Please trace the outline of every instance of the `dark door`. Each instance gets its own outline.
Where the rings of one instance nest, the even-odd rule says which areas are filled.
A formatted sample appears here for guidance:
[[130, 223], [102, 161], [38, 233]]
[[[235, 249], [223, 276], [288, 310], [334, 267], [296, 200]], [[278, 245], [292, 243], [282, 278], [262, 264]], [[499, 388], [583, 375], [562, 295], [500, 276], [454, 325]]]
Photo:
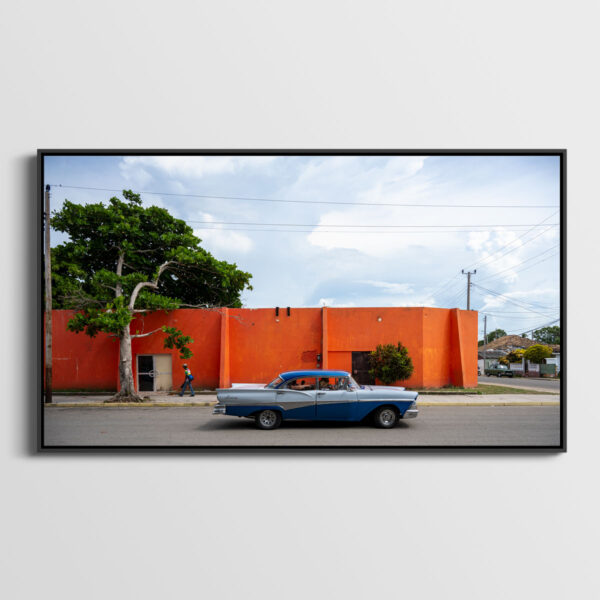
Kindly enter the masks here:
[[138, 391], [154, 391], [154, 359], [152, 355], [137, 355], [138, 379]]
[[375, 385], [375, 380], [369, 373], [370, 366], [369, 365], [369, 358], [370, 352], [352, 352], [352, 374], [354, 378], [359, 384], [368, 385]]

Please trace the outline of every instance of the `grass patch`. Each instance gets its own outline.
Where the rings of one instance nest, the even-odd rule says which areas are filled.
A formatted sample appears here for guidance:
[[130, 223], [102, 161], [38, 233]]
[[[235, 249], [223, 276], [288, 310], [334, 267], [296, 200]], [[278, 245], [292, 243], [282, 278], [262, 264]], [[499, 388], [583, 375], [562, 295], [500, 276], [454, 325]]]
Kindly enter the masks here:
[[545, 395], [556, 395], [554, 392], [550, 391], [520, 388], [494, 384], [479, 384], [477, 389], [480, 389], [483, 394], [522, 394]]

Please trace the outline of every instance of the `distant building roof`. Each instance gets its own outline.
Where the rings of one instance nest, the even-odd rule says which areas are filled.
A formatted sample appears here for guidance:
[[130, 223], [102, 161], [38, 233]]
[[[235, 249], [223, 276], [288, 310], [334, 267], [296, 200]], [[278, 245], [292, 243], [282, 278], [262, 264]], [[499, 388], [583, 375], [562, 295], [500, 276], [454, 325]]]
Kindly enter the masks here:
[[[500, 356], [507, 354], [512, 351], [518, 349], [526, 349], [533, 345], [541, 343], [528, 338], [524, 338], [518, 335], [508, 335], [496, 339], [485, 345], [478, 347], [478, 353], [483, 353], [487, 348], [488, 352], [488, 357], [492, 358], [491, 351], [499, 351], [501, 352]], [[549, 344], [548, 346], [552, 349], [554, 353], [560, 353], [560, 345], [555, 345]]]

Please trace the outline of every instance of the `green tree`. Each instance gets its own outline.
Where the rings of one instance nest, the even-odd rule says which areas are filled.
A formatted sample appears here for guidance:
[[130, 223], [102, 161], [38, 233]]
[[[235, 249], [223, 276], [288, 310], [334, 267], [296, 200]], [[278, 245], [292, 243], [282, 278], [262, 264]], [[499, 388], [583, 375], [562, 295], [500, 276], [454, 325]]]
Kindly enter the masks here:
[[547, 344], [560, 345], [561, 331], [560, 326], [551, 326], [547, 327], [544, 327], [533, 332], [533, 338], [534, 340], [543, 344]]
[[526, 350], [524, 352], [524, 358], [529, 361], [535, 363], [542, 363], [543, 360], [552, 356], [553, 351], [550, 347], [540, 344], [536, 344], [531, 346]]
[[507, 359], [508, 363], [519, 363], [522, 361], [523, 355], [525, 351], [524, 349], [515, 349], [508, 353], [505, 358]]
[[507, 335], [506, 333], [507, 332], [502, 329], [496, 329], [487, 334], [487, 337], [488, 343], [494, 340]]
[[164, 209], [156, 207], [143, 208], [140, 195], [124, 189], [123, 201], [113, 196], [105, 207], [103, 203], [80, 205], [66, 200], [61, 210], [53, 213], [51, 223], [53, 228], [68, 235], [70, 240], [52, 249], [53, 307], [79, 310], [68, 323], [68, 329], [77, 333], [83, 332], [92, 337], [102, 332], [118, 337], [120, 344], [119, 370], [120, 388], [114, 400], [139, 401], [133, 382], [131, 339], [149, 336], [161, 331], [165, 334], [164, 347], [179, 350], [182, 359], [193, 356], [188, 346], [194, 341], [176, 328], [163, 327], [147, 332], [141, 331], [131, 332], [130, 324], [136, 316], [159, 310], [169, 311], [181, 307], [241, 306], [240, 295], [244, 289], [252, 289], [249, 283], [251, 275], [238, 269], [236, 265], [215, 259], [210, 253], [200, 247], [200, 241], [185, 222], [174, 218]]
[[[489, 343], [496, 339], [507, 335], [505, 331], [501, 329], [497, 329], [487, 334], [487, 343]], [[478, 340], [478, 346], [481, 346], [485, 344], [485, 340], [481, 339], [483, 340]]]
[[378, 345], [375, 351], [371, 352], [369, 358], [370, 368], [369, 372], [371, 376], [381, 380], [384, 384], [389, 385], [397, 381], [408, 379], [413, 372], [414, 368], [412, 361], [406, 348], [399, 341], [396, 346], [395, 344]]

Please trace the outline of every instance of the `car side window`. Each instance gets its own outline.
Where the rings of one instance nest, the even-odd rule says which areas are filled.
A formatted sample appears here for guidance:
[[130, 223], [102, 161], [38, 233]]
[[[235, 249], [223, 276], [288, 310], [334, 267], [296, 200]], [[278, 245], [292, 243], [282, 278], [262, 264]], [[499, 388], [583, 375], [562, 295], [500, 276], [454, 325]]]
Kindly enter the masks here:
[[331, 377], [327, 378], [323, 377], [324, 378], [319, 378], [319, 390], [324, 391], [331, 391], [346, 390], [348, 386], [348, 378], [344, 377]]
[[315, 390], [316, 388], [316, 379], [313, 377], [299, 377], [288, 381], [285, 387], [288, 389], [300, 391]]

